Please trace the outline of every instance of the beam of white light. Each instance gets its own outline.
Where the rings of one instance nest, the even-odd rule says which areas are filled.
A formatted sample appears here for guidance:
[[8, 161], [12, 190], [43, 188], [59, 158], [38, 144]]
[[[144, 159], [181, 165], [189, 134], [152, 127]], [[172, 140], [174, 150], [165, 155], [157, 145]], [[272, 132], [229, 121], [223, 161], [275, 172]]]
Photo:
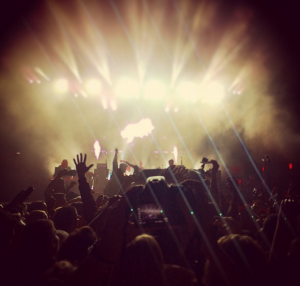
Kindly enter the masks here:
[[175, 164], [177, 164], [178, 160], [178, 149], [175, 145], [173, 149], [174, 157]]
[[53, 45], [53, 49], [56, 53], [56, 54], [60, 59], [69, 69], [80, 83], [81, 80], [75, 57], [75, 52], [73, 46], [69, 41], [69, 26], [63, 13], [54, 2], [49, 2], [48, 6], [58, 25], [59, 29], [59, 35], [52, 39]]
[[100, 144], [98, 140], [95, 141], [93, 147], [94, 145], [94, 153], [98, 161], [101, 152], [101, 148]]
[[149, 136], [154, 129], [154, 127], [151, 121], [151, 119], [147, 118], [148, 119], [143, 119], [138, 122], [134, 124], [130, 124], [125, 127], [121, 132], [121, 137], [127, 140], [127, 143], [131, 143], [134, 139], [135, 138], [142, 138], [148, 136]]
[[221, 83], [215, 81], [207, 84], [204, 90], [204, 97], [202, 98], [202, 102], [205, 103], [216, 104], [221, 102], [224, 97], [225, 94], [224, 87]]
[[38, 67], [35, 67], [34, 70], [48, 81], [51, 79]]
[[165, 85], [163, 82], [156, 80], [151, 80], [147, 82], [144, 88], [144, 97], [147, 99], [161, 99], [165, 97], [166, 96], [166, 92], [167, 90]]
[[96, 79], [91, 79], [87, 81], [85, 87], [87, 92], [92, 95], [98, 95], [102, 90], [102, 85], [100, 81]]
[[61, 93], [66, 93], [68, 91], [69, 87], [68, 81], [64, 79], [60, 79], [55, 82], [54, 87], [56, 91], [57, 92], [63, 94]]
[[200, 86], [193, 83], [192, 82], [184, 81], [185, 82], [181, 82], [176, 89], [178, 93], [179, 96], [188, 101], [195, 102], [199, 98], [200, 92]]
[[139, 97], [140, 89], [139, 83], [130, 78], [124, 77], [117, 83], [115, 92], [118, 97], [130, 97], [137, 98]]
[[82, 90], [80, 92], [84, 98], [87, 98], [87, 94]]

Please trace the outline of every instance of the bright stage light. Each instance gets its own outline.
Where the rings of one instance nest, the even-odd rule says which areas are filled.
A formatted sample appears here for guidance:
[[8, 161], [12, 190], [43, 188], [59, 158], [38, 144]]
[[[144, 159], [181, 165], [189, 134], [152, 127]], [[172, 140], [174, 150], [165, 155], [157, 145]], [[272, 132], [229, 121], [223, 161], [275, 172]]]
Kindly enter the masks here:
[[200, 86], [197, 85], [191, 82], [189, 82], [185, 81], [185, 82], [180, 83], [178, 87], [176, 89], [180, 97], [187, 100], [188, 101], [195, 102], [199, 98], [200, 92]]
[[117, 84], [115, 92], [118, 97], [127, 97], [138, 98], [139, 96], [140, 91], [140, 87], [138, 83], [132, 79], [128, 78], [122, 78]]
[[56, 81], [54, 87], [56, 91], [56, 92], [60, 93], [64, 93], [68, 91], [69, 85], [67, 80], [63, 79], [60, 79]]
[[166, 95], [166, 87], [161, 81], [155, 80], [150, 80], [150, 81], [146, 83], [144, 90], [144, 97], [148, 99], [160, 99], [165, 97]]
[[96, 79], [91, 79], [87, 81], [85, 87], [86, 87], [86, 91], [90, 94], [92, 95], [96, 95], [100, 93], [102, 89], [102, 85], [100, 81]]
[[121, 132], [121, 137], [127, 140], [127, 143], [131, 143], [134, 139], [135, 138], [141, 138], [149, 136], [151, 134], [155, 127], [153, 125], [151, 119], [147, 118], [145, 119], [143, 119], [138, 122], [134, 124], [130, 124], [125, 127]]
[[216, 103], [220, 103], [222, 100], [225, 94], [224, 87], [221, 83], [214, 81], [216, 82], [210, 82], [205, 88], [204, 92], [204, 96], [202, 100], [203, 103], [212, 103], [210, 104]]

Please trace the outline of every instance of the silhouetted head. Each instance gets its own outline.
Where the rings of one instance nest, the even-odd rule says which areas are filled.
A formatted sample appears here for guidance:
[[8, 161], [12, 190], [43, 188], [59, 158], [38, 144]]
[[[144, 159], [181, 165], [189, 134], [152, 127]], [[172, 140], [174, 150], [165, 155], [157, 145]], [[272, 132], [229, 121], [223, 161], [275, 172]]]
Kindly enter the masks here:
[[232, 267], [234, 267], [231, 272], [231, 276], [225, 273], [227, 281], [225, 279], [220, 273], [218, 269], [218, 265], [214, 264], [214, 262], [207, 260], [204, 272], [203, 283], [207, 286], [217, 286], [228, 285], [228, 281], [231, 286], [244, 285], [264, 285], [265, 281], [264, 278], [266, 274], [267, 261], [264, 253], [260, 246], [249, 236], [233, 234], [232, 235], [224, 236], [217, 241], [220, 247], [228, 257], [232, 263]]
[[61, 166], [63, 168], [67, 168], [68, 166], [68, 160], [64, 159], [63, 161], [62, 159]]
[[171, 159], [168, 161], [169, 165], [169, 166], [173, 166], [174, 165], [174, 161], [175, 160]]
[[35, 221], [42, 219], [48, 219], [48, 216], [46, 212], [41, 210], [34, 210], [27, 216], [26, 221], [26, 223], [27, 225]]
[[142, 234], [144, 235], [137, 236], [126, 248], [124, 255], [123, 265], [120, 277], [124, 285], [143, 286], [151, 285], [155, 285], [160, 286], [165, 285], [165, 278], [163, 268], [163, 258], [161, 250], [159, 246], [154, 237], [146, 234]]
[[57, 209], [56, 208], [55, 214], [53, 220], [55, 227], [59, 230], [63, 230], [69, 233], [76, 229], [77, 225], [77, 218], [78, 216], [76, 208], [73, 206], [64, 206], [66, 207], [61, 207]]
[[47, 206], [45, 202], [41, 201], [35, 201], [31, 203], [30, 203], [27, 208], [27, 210], [29, 213], [35, 210], [41, 210], [47, 212]]
[[123, 174], [125, 173], [128, 165], [124, 163], [121, 163], [119, 167]]
[[88, 252], [88, 248], [96, 241], [97, 237], [97, 236], [93, 230], [93, 229], [88, 226], [84, 226], [83, 228], [77, 229], [71, 233], [63, 243], [59, 251], [59, 257], [58, 255], [59, 260], [66, 260], [70, 261], [74, 263], [78, 263], [82, 262], [85, 257], [87, 256]]

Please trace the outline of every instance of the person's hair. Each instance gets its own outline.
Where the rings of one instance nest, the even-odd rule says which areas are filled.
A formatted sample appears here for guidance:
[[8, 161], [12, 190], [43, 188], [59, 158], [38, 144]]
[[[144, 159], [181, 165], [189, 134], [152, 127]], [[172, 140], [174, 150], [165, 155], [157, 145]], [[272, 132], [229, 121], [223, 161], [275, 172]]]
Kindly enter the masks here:
[[83, 216], [83, 203], [81, 202], [74, 202], [69, 205], [72, 206], [76, 208], [77, 212], [78, 215]]
[[165, 277], [163, 269], [163, 258], [161, 250], [158, 244], [155, 239], [151, 236], [146, 234], [142, 234], [144, 235], [137, 236], [126, 248], [123, 259], [120, 273], [119, 278], [120, 279], [119, 283], [123, 285], [144, 286], [151, 285], [165, 285]]
[[40, 219], [47, 219], [48, 217], [47, 213], [45, 211], [41, 210], [34, 210], [32, 211], [31, 211], [29, 215], [26, 218], [26, 223], [27, 225], [31, 223]]
[[127, 164], [123, 163], [122, 162], [119, 166], [119, 167], [123, 174], [124, 172], [125, 174], [125, 172], [127, 168]]
[[17, 224], [17, 222], [15, 218], [8, 212], [7, 212], [4, 210], [0, 209], [0, 227], [1, 231], [0, 240], [0, 247], [1, 249], [5, 249], [7, 250], [10, 245], [12, 240], [14, 236], [14, 230]]
[[[242, 285], [262, 285], [265, 283], [265, 279], [267, 262], [265, 254], [261, 248], [251, 237], [243, 235], [232, 234], [232, 235], [225, 236], [219, 239], [218, 243], [221, 248], [228, 256], [237, 268], [235, 273], [239, 274], [238, 277], [243, 279], [243, 281], [236, 281], [235, 277], [227, 277], [231, 285], [241, 285], [239, 283], [243, 283]], [[207, 261], [205, 267], [203, 281], [205, 285], [210, 286], [217, 286], [227, 285], [214, 264], [210, 261]]]
[[56, 229], [61, 230], [63, 230], [69, 233], [75, 229], [76, 229], [77, 223], [77, 211], [75, 207], [73, 206], [66, 206], [56, 209], [53, 219], [54, 224]]
[[47, 212], [47, 206], [45, 202], [43, 201], [35, 201], [31, 203], [30, 203], [27, 208], [27, 210], [29, 213], [35, 210], [41, 210]]
[[84, 226], [83, 228], [77, 229], [71, 233], [63, 243], [59, 251], [58, 258], [60, 260], [67, 260], [73, 263], [78, 263], [82, 262], [85, 257], [87, 256], [88, 252], [88, 248], [96, 241], [97, 237], [96, 233], [93, 230], [93, 229], [88, 226]]
[[59, 241], [55, 241], [55, 234], [56, 236], [54, 225], [52, 221], [48, 219], [42, 219], [31, 223], [24, 228], [22, 235], [22, 242], [21, 240], [22, 251], [25, 257], [30, 257], [34, 259], [37, 257], [52, 256], [56, 250], [58, 242]]
[[52, 286], [57, 285], [65, 285], [65, 281], [76, 271], [77, 267], [72, 264], [68, 261], [60, 261], [58, 262], [57, 262], [49, 269], [44, 273], [44, 278], [46, 281], [46, 285]]

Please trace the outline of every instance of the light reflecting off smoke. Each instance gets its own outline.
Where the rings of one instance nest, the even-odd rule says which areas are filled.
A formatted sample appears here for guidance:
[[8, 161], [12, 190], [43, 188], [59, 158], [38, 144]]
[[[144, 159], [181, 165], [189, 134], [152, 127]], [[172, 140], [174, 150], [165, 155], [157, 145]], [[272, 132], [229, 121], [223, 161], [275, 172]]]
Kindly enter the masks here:
[[101, 148], [100, 144], [98, 140], [97, 139], [94, 143], [94, 153], [98, 161], [101, 152]]
[[146, 137], [150, 135], [154, 128], [154, 127], [150, 119], [148, 117], [147, 119], [143, 119], [138, 122], [134, 124], [130, 124], [125, 127], [121, 132], [121, 137], [127, 140], [127, 143], [131, 143], [134, 139], [135, 138], [141, 138]]
[[176, 146], [174, 146], [173, 150], [175, 163], [176, 165], [178, 161], [178, 150]]

